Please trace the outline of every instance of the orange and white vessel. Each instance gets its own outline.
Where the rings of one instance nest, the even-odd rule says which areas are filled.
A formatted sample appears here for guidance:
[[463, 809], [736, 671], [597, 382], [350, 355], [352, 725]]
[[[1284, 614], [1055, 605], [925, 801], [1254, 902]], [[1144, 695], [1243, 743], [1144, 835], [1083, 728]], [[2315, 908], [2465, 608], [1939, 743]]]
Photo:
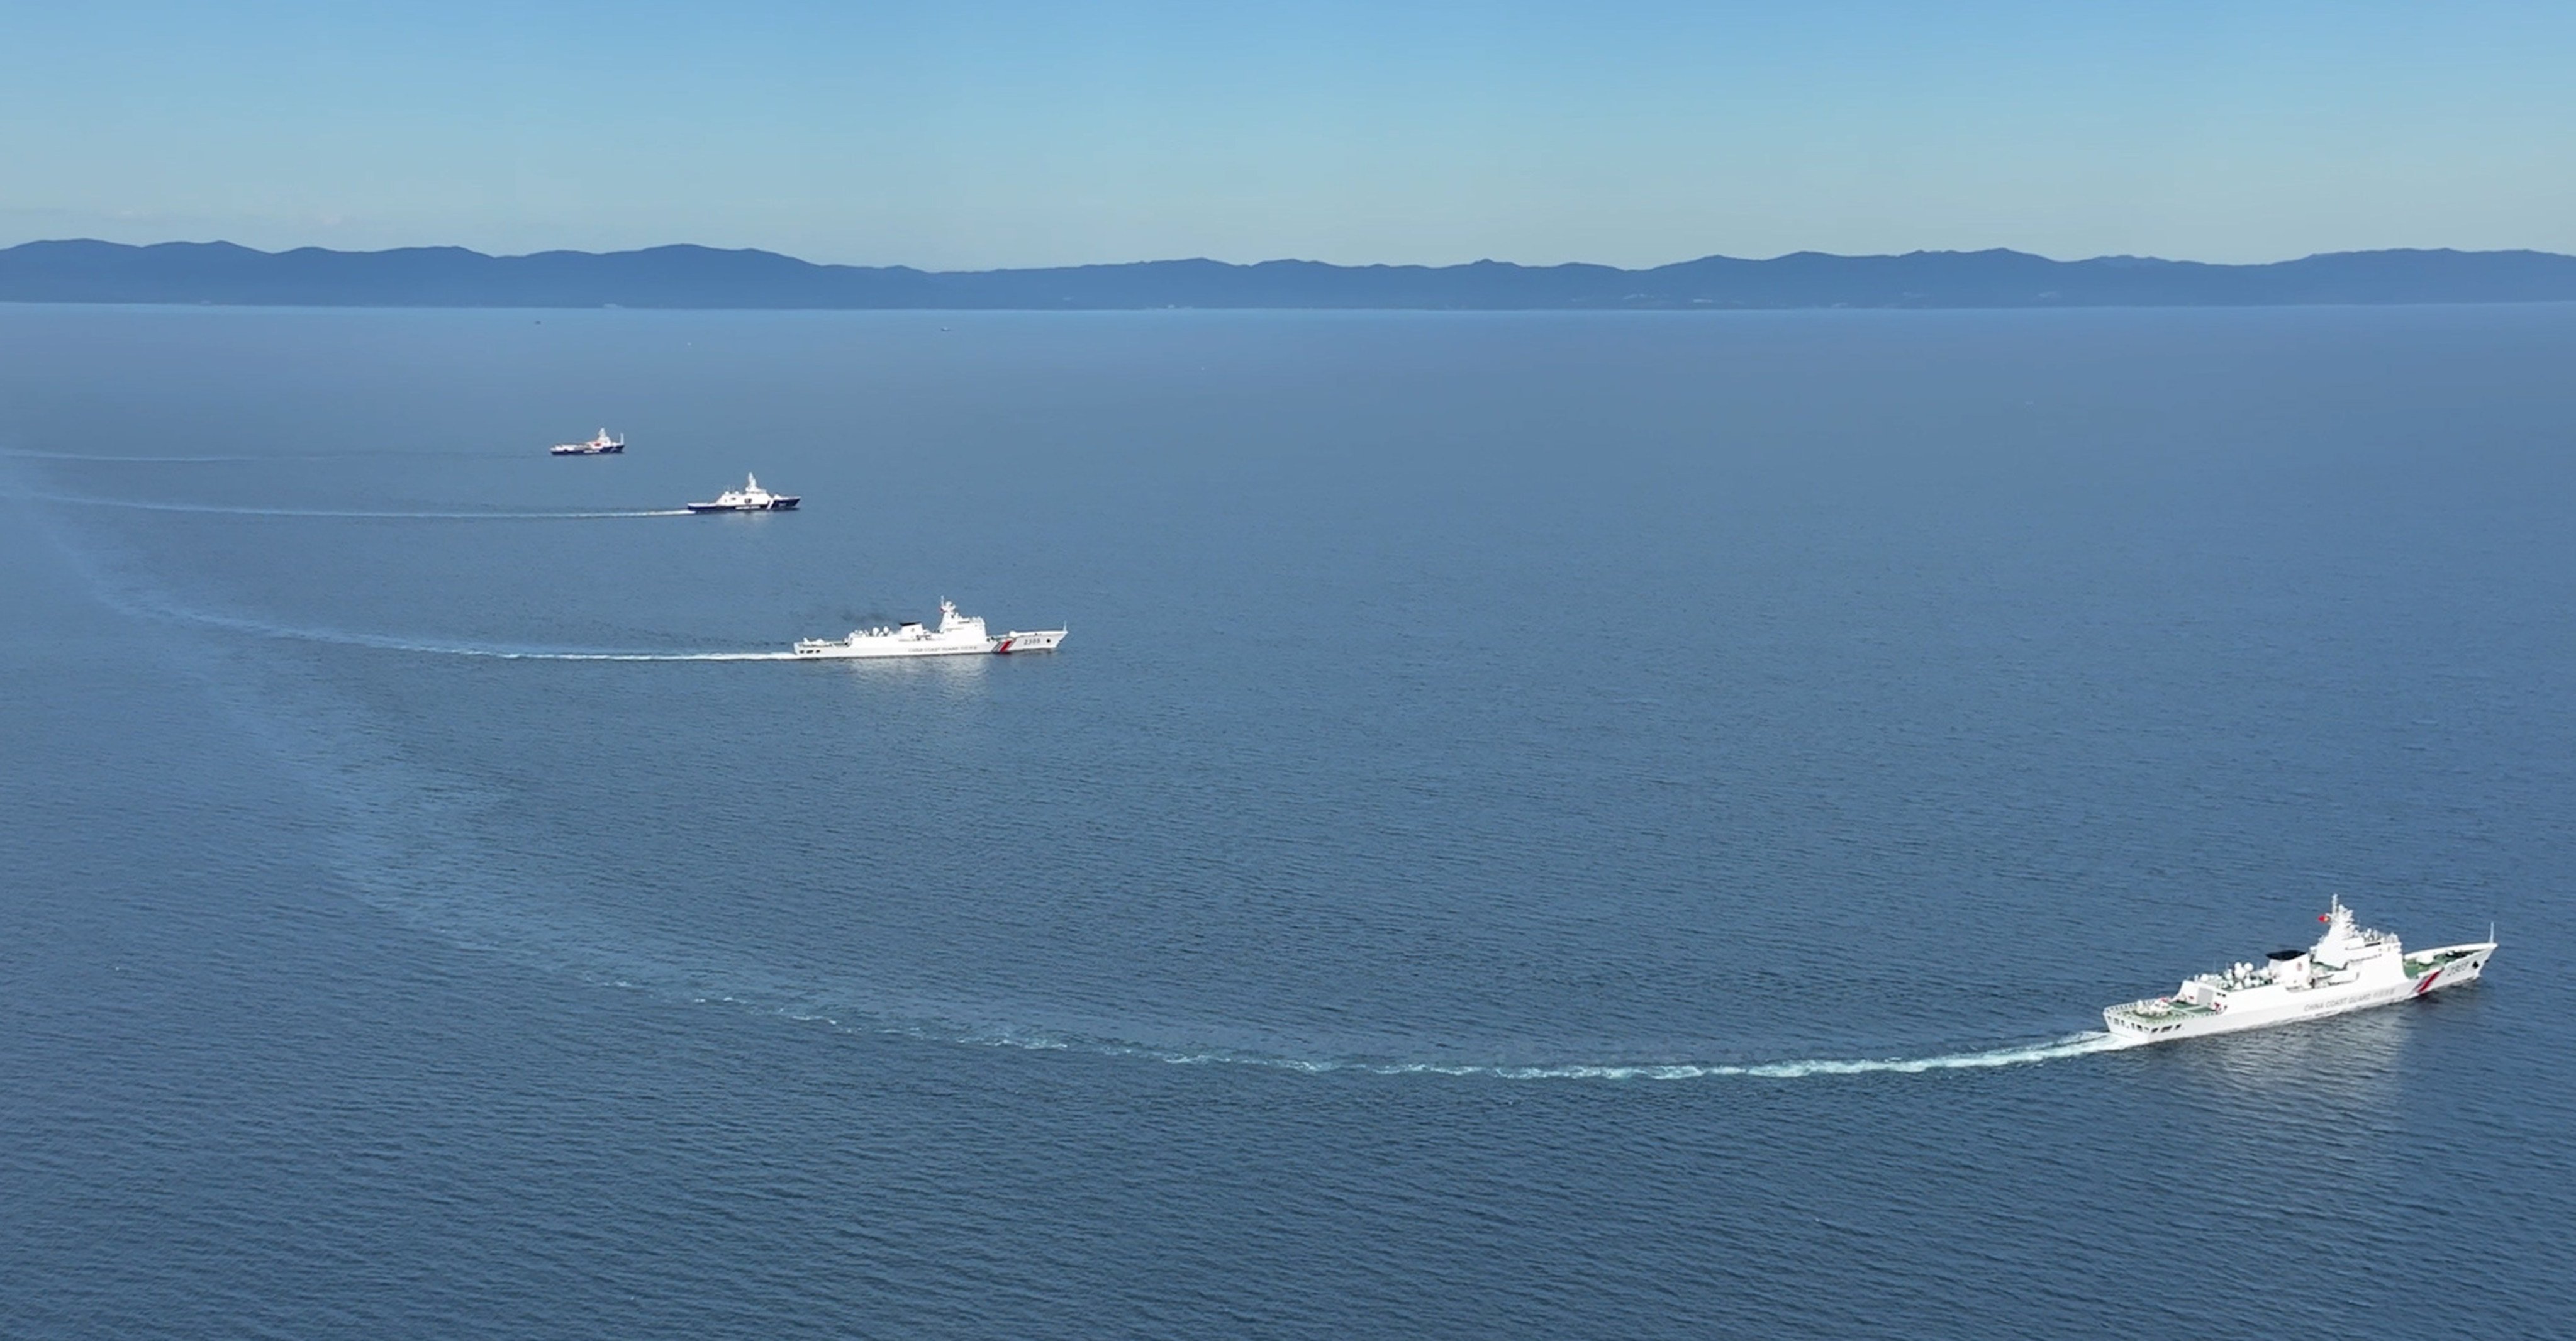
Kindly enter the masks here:
[[550, 454], [558, 456], [581, 456], [611, 454], [622, 454], [626, 447], [622, 436], [612, 438], [605, 428], [601, 428], [593, 438], [587, 442], [558, 444], [550, 448]]

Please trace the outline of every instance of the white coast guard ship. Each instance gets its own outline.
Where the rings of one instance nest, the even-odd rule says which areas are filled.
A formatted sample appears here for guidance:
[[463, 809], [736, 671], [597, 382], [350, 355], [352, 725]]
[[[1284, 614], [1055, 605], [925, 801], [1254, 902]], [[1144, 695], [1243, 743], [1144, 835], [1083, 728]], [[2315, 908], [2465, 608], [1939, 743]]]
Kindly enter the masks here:
[[601, 428], [592, 440], [581, 443], [568, 443], [558, 444], [550, 448], [550, 454], [561, 456], [615, 454], [622, 454], [625, 448], [622, 436], [612, 438], [605, 428]]
[[2396, 935], [2358, 927], [2338, 896], [2320, 919], [2328, 926], [2310, 949], [2273, 951], [2264, 964], [2242, 963], [2185, 980], [2174, 995], [2105, 1008], [2104, 1019], [2113, 1036], [2137, 1042], [2153, 1042], [2302, 1021], [2403, 1000], [2476, 980], [2498, 945], [2493, 940], [2406, 953]]
[[759, 485], [755, 475], [747, 475], [746, 483], [742, 488], [725, 490], [713, 500], [687, 503], [686, 508], [693, 513], [747, 512], [794, 510], [801, 500], [799, 496], [775, 494]]
[[1066, 630], [1015, 631], [996, 636], [989, 634], [984, 619], [962, 615], [952, 601], [942, 600], [940, 621], [935, 630], [917, 622], [905, 622], [898, 627], [855, 630], [843, 640], [800, 640], [792, 647], [797, 658], [842, 659], [1012, 653], [1054, 650], [1066, 635]]

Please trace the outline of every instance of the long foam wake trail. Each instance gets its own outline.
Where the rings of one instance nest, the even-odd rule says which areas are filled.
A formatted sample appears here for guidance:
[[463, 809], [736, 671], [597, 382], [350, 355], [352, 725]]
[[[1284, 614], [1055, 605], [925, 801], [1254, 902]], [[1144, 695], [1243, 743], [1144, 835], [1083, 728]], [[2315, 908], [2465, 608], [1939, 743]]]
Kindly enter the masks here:
[[607, 662], [750, 662], [795, 660], [793, 652], [765, 650], [674, 651], [636, 651], [609, 649], [543, 648], [444, 642], [374, 634], [304, 628], [201, 611], [180, 609], [128, 595], [110, 599], [111, 604], [129, 613], [271, 639], [329, 644], [417, 654], [508, 660]]
[[793, 652], [768, 650], [672, 651], [572, 648], [547, 648], [446, 642], [334, 630], [304, 628], [177, 606], [134, 582], [118, 580], [108, 568], [57, 532], [57, 548], [90, 580], [94, 593], [109, 607], [129, 615], [228, 631], [262, 638], [357, 647], [418, 654], [509, 660], [616, 662], [743, 662], [795, 660]]
[[441, 450], [407, 451], [394, 458], [346, 453], [213, 453], [128, 455], [15, 449], [0, 449], [0, 459], [51, 461], [87, 465], [200, 464], [256, 464], [261, 465], [311, 463], [366, 465], [388, 460], [465, 460], [488, 461], [524, 458], [525, 452], [482, 450]]
[[1684, 1081], [1715, 1078], [1783, 1079], [1989, 1069], [2081, 1057], [2136, 1046], [2138, 1042], [2091, 1030], [2047, 1041], [1912, 1058], [1848, 1059], [1818, 1058], [1745, 1063], [1657, 1062], [1480, 1063], [1359, 1057], [1306, 1057], [1233, 1049], [1171, 1048], [1040, 1030], [840, 1018], [824, 1013], [787, 1009], [780, 1013], [859, 1032], [891, 1033], [934, 1041], [1029, 1050], [1083, 1052], [1181, 1065], [1252, 1066], [1310, 1074], [1421, 1075], [1518, 1081]]
[[1429, 1073], [1520, 1080], [1687, 1080], [1705, 1077], [1747, 1077], [1789, 1079], [1881, 1073], [1915, 1074], [1934, 1071], [1996, 1068], [2083, 1056], [2134, 1046], [2132, 1041], [2094, 1030], [2047, 1042], [1917, 1058], [1871, 1059], [1810, 1059], [1744, 1064], [1665, 1063], [1664, 1064], [1460, 1065], [1441, 1063], [1359, 1063], [1356, 1068], [1383, 1074]]
[[0, 449], [0, 459], [12, 459], [105, 465], [151, 464], [292, 463], [347, 460], [352, 458], [302, 454], [260, 455], [256, 454], [116, 455]]
[[62, 494], [21, 492], [12, 496], [31, 502], [176, 513], [283, 518], [494, 521], [646, 518], [690, 515], [686, 508], [637, 510], [519, 511], [490, 509], [475, 511], [426, 511], [303, 509], [180, 503]]
[[609, 649], [566, 649], [454, 643], [340, 631], [305, 629], [206, 613], [164, 611], [166, 617], [263, 637], [421, 654], [507, 660], [602, 662], [745, 662], [794, 660], [794, 653], [785, 651], [633, 651]]

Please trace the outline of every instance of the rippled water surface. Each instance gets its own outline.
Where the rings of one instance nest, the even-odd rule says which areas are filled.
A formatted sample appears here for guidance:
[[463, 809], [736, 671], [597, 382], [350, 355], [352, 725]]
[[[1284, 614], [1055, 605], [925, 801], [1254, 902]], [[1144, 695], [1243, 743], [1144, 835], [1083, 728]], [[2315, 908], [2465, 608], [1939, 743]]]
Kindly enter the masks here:
[[[2576, 308], [1706, 315], [389, 313], [0, 307], [0, 1335], [33, 1337], [2220, 1336], [2291, 1315], [2345, 1335], [2537, 1335], [2559, 1326], [2576, 1266], [2570, 885], [2576, 874]], [[2491, 979], [2431, 1001], [2281, 1032], [2141, 1050], [2104, 1049], [2097, 1008], [2305, 936], [2329, 892], [2418, 945], [2502, 935]], [[790, 639], [931, 614], [944, 596], [1004, 627], [1070, 627], [1060, 654], [868, 666], [777, 661]], [[669, 516], [750, 472], [808, 501], [792, 516]], [[603, 423], [633, 444], [623, 458], [548, 458]]]

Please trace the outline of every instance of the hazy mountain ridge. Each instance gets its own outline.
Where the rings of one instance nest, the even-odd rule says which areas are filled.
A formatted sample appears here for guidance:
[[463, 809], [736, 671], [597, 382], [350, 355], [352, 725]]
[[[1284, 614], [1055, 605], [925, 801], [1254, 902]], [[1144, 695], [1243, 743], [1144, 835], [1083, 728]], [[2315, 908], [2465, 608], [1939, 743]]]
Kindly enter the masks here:
[[1245, 265], [1195, 259], [1034, 269], [955, 272], [814, 264], [771, 252], [678, 245], [611, 253], [560, 251], [496, 257], [452, 246], [349, 253], [309, 247], [270, 254], [224, 242], [135, 245], [67, 239], [0, 248], [0, 301], [334, 306], [901, 309], [1373, 308], [1462, 310], [1900, 308], [2476, 303], [2576, 300], [2576, 257], [2532, 251], [2391, 250], [2322, 254], [2280, 263], [2228, 265], [2122, 256], [2060, 261], [2004, 249], [1852, 257], [1805, 251], [1762, 260], [1713, 256], [1640, 271], [1580, 263], [1537, 267], [1489, 261], [1450, 266], [1341, 266], [1289, 259]]

